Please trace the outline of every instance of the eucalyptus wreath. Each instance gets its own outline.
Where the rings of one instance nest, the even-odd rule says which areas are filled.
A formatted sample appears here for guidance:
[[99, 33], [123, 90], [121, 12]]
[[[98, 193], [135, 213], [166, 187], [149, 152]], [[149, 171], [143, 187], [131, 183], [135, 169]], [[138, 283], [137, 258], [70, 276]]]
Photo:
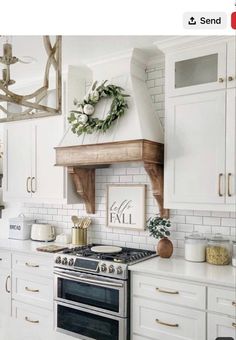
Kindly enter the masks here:
[[[70, 116], [67, 118], [72, 127], [71, 129], [73, 133], [77, 134], [78, 136], [84, 133], [90, 134], [96, 131], [105, 132], [109, 129], [114, 122], [123, 115], [128, 107], [126, 97], [130, 97], [128, 95], [123, 93], [124, 89], [118, 86], [111, 84], [106, 85], [107, 81], [105, 81], [101, 84], [97, 86], [97, 80], [93, 85], [91, 91], [87, 95], [82, 101], [74, 100], [75, 110], [70, 111]], [[95, 107], [101, 98], [112, 98], [112, 102], [109, 110], [104, 120], [93, 117], [92, 116], [95, 111]]]

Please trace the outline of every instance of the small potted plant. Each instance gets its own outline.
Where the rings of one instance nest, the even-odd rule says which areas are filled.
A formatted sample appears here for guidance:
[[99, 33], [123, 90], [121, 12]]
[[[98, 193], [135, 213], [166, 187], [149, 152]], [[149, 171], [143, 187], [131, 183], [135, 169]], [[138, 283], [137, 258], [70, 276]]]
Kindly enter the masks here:
[[157, 239], [159, 239], [159, 241], [157, 245], [157, 252], [161, 258], [170, 258], [173, 252], [173, 245], [171, 241], [168, 237], [170, 236], [170, 232], [169, 228], [171, 227], [171, 223], [170, 220], [161, 217], [157, 215], [151, 218], [147, 221], [147, 228], [149, 231], [151, 236]]

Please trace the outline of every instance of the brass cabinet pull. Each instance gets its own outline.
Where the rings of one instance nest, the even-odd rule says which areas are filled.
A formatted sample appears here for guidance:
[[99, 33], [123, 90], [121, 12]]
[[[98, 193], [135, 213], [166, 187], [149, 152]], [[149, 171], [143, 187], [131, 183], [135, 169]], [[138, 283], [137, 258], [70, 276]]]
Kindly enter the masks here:
[[232, 324], [233, 325], [231, 326], [236, 328], [236, 323], [234, 321]]
[[5, 289], [7, 293], [8, 293], [12, 292], [8, 289], [8, 282], [10, 278], [10, 275], [8, 275], [6, 279], [5, 285]]
[[39, 291], [39, 289], [31, 289], [27, 287], [25, 287], [25, 290], [29, 292], [31, 292], [38, 293]]
[[236, 307], [236, 301], [234, 301], [233, 300], [232, 305]]
[[223, 83], [224, 82], [224, 78], [221, 77], [218, 79], [219, 83]]
[[38, 324], [39, 322], [39, 320], [32, 320], [28, 317], [26, 315], [25, 319], [26, 321], [31, 323]]
[[223, 176], [223, 173], [221, 173], [219, 174], [218, 189], [218, 194], [221, 198], [223, 195], [221, 191], [221, 180]]
[[[36, 192], [36, 179], [37, 178], [33, 177], [31, 179], [31, 192], [34, 193]], [[34, 183], [34, 190], [33, 187], [33, 181]]]
[[27, 262], [24, 264], [28, 267], [38, 268], [39, 266], [40, 265], [34, 264], [32, 264]]
[[228, 196], [231, 197], [232, 195], [231, 190], [230, 192], [231, 183], [231, 179], [230, 181], [232, 174], [233, 173], [228, 173], [228, 191], [227, 189], [228, 193]]
[[228, 76], [228, 81], [233, 81], [235, 79], [231, 76]]
[[162, 289], [157, 287], [156, 290], [160, 292], [160, 293], [173, 294], [174, 295], [175, 294], [179, 294], [179, 291], [171, 291]]
[[4, 259], [0, 258], [0, 262], [1, 261]]
[[26, 189], [28, 193], [31, 193], [31, 190], [29, 188], [29, 182], [31, 178], [32, 177], [27, 177], [26, 184]]
[[172, 324], [160, 321], [159, 319], [154, 320], [156, 321], [156, 323], [170, 327], [179, 327], [179, 324]]

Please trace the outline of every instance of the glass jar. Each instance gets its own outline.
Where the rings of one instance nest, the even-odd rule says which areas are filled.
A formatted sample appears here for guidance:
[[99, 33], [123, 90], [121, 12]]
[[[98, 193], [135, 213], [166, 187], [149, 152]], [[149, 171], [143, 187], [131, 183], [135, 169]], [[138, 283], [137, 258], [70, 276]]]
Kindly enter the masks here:
[[206, 250], [206, 259], [208, 263], [218, 265], [228, 265], [231, 261], [231, 247], [230, 240], [225, 238], [224, 238], [222, 234], [215, 234], [214, 236], [208, 239], [208, 244]]
[[232, 259], [232, 264], [235, 268], [236, 266], [236, 241], [231, 242], [233, 243]]
[[185, 260], [195, 262], [205, 262], [206, 256], [206, 247], [207, 243], [206, 239], [202, 234], [198, 233], [194, 233], [190, 235], [185, 237]]

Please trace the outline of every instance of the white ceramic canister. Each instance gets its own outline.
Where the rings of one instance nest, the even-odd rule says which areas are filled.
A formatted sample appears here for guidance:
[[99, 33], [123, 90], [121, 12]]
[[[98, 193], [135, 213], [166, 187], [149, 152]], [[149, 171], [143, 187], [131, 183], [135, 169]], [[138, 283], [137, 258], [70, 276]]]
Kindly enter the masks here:
[[205, 237], [202, 234], [198, 233], [194, 233], [190, 235], [185, 237], [185, 260], [195, 262], [205, 262], [206, 258], [206, 249], [207, 241]]

